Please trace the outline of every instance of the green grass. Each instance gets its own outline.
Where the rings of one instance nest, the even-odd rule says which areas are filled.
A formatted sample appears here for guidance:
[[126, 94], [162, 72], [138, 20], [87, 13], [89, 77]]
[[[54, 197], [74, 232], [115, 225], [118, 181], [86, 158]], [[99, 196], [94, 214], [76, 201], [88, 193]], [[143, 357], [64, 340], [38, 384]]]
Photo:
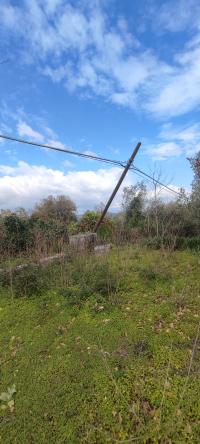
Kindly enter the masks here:
[[[26, 298], [16, 298], [12, 301], [8, 290], [2, 289], [0, 296], [0, 360], [1, 364], [0, 383], [0, 394], [15, 384], [16, 393], [12, 395], [14, 406], [0, 400], [0, 443], [53, 443], [86, 443], [164, 443], [199, 443], [200, 413], [199, 395], [200, 335], [198, 335], [200, 296], [200, 256], [187, 252], [177, 252], [166, 256], [160, 251], [137, 250], [131, 247], [112, 251], [107, 258], [97, 258], [95, 263], [105, 261], [118, 279], [116, 286], [112, 286], [109, 293], [101, 293], [101, 285], [92, 285], [91, 295], [77, 303], [71, 304], [67, 293], [54, 288], [41, 296]], [[77, 288], [71, 280], [69, 288]]]

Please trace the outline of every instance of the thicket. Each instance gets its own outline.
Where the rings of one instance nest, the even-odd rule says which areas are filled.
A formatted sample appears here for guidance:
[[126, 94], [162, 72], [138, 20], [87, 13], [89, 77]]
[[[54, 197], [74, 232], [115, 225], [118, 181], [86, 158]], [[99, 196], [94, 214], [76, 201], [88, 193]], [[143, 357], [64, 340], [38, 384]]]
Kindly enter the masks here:
[[[156, 179], [156, 174], [154, 175], [153, 188], [150, 193], [143, 181], [136, 184], [136, 185], [124, 188], [122, 210], [120, 214], [107, 216], [100, 227], [98, 235], [102, 242], [112, 242], [117, 244], [129, 242], [139, 242], [153, 248], [189, 248], [200, 249], [200, 244], [200, 151], [194, 158], [189, 159], [194, 173], [191, 193], [188, 197], [182, 188], [176, 200], [166, 202], [161, 199], [160, 192]], [[27, 257], [35, 255], [39, 257], [54, 253], [60, 252], [67, 249], [70, 235], [79, 233], [92, 232], [99, 217], [101, 211], [88, 211], [80, 217], [77, 216], [76, 207], [70, 198], [63, 196], [54, 197], [50, 196], [43, 200], [29, 213], [22, 208], [15, 211], [5, 210], [0, 211], [0, 253], [1, 259], [11, 259], [23, 255]]]
[[184, 249], [185, 248], [200, 249], [200, 151], [195, 157], [190, 159], [191, 166], [194, 173], [194, 179], [192, 183], [192, 190], [189, 196], [187, 196], [184, 189], [179, 189], [179, 194], [175, 200], [167, 202], [160, 198], [161, 188], [158, 186], [157, 179], [160, 179], [159, 175], [154, 174], [155, 180], [153, 180], [153, 186], [150, 194], [148, 189], [147, 191], [146, 185], [142, 182], [124, 189], [123, 203], [124, 219], [124, 225], [128, 233], [129, 239], [138, 240], [149, 247], [156, 248]]
[[98, 303], [104, 303], [109, 301], [112, 295], [118, 291], [120, 280], [116, 269], [108, 261], [106, 257], [99, 258], [90, 255], [72, 254], [65, 260], [60, 260], [43, 266], [36, 264], [29, 264], [23, 267], [15, 268], [13, 267], [9, 269], [5, 267], [0, 273], [0, 287], [6, 289], [11, 298], [15, 299], [21, 297], [34, 297], [51, 290], [59, 292], [65, 297], [70, 305], [79, 305], [83, 302], [92, 297]]

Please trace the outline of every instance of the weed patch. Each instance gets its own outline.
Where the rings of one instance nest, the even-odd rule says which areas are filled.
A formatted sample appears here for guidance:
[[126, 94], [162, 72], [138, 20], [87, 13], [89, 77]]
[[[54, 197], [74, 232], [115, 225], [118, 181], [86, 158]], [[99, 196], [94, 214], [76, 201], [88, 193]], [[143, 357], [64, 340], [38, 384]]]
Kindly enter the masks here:
[[167, 271], [164, 269], [157, 267], [149, 266], [145, 266], [147, 267], [143, 267], [139, 268], [139, 274], [140, 278], [147, 282], [159, 281], [162, 282], [169, 282], [171, 279], [171, 274]]
[[[62, 443], [99, 444], [119, 442], [158, 443], [199, 443], [199, 338], [199, 257], [189, 252], [176, 252], [164, 258], [160, 251], [139, 250], [139, 263], [133, 247], [111, 251], [107, 257], [96, 258], [91, 256], [82, 257], [40, 269], [42, 282], [38, 281], [29, 269], [24, 273], [13, 301], [8, 296], [9, 282], [0, 289], [0, 356], [1, 368], [0, 391], [0, 441], [6, 444], [11, 442], [30, 443]], [[34, 284], [28, 289], [27, 279], [32, 276]], [[13, 282], [13, 289], [17, 288], [17, 282]], [[169, 273], [169, 278], [165, 279], [165, 272]]]
[[41, 267], [29, 265], [21, 269], [16, 270], [12, 274], [8, 272], [4, 272], [1, 283], [3, 287], [10, 288], [16, 298], [21, 297], [28, 297], [41, 295], [44, 290], [48, 287], [48, 280], [46, 275]]

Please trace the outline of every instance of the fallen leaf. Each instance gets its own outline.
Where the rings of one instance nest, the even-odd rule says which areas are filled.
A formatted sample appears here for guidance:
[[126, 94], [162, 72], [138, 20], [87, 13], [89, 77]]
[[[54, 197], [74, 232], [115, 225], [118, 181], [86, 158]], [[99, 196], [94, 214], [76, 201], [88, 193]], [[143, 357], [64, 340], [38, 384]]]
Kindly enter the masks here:
[[8, 406], [10, 410], [10, 412], [13, 412], [14, 410], [14, 400], [10, 400], [7, 405], [8, 405]]

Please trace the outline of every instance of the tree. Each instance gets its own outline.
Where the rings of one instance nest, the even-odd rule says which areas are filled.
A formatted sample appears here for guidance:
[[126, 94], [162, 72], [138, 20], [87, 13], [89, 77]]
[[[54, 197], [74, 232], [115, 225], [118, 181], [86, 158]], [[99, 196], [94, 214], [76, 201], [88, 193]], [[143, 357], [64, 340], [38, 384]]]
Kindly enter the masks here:
[[28, 220], [29, 216], [28, 212], [22, 207], [20, 207], [15, 210], [15, 214], [21, 219], [26, 220]]
[[32, 215], [36, 217], [47, 223], [51, 222], [55, 222], [60, 225], [67, 225], [71, 222], [76, 221], [76, 207], [73, 201], [68, 197], [62, 195], [57, 197], [49, 196], [40, 202], [36, 207]]
[[192, 184], [192, 189], [190, 206], [191, 214], [193, 218], [193, 223], [195, 224], [196, 228], [196, 234], [199, 235], [200, 233], [200, 150], [194, 157], [189, 159], [192, 168], [194, 173], [194, 178]]
[[50, 196], [43, 200], [35, 207], [30, 220], [34, 239], [35, 247], [39, 254], [47, 254], [51, 251], [60, 251], [64, 245], [69, 240], [69, 236], [68, 232], [70, 224], [76, 221], [76, 207], [73, 201], [67, 197], [62, 195], [56, 197]]
[[[99, 211], [86, 211], [83, 215], [78, 222], [78, 230], [81, 232], [93, 232], [95, 226], [100, 216], [101, 212]], [[98, 234], [99, 234], [101, 238], [108, 239], [111, 237], [114, 225], [112, 219], [108, 216], [110, 215], [106, 215], [101, 224], [98, 230]]]
[[10, 253], [15, 254], [24, 251], [30, 247], [32, 243], [32, 238], [29, 225], [29, 221], [25, 219], [21, 218], [17, 215], [17, 214], [13, 213], [12, 214], [5, 217], [4, 220], [4, 227], [5, 233], [6, 247], [9, 251]]
[[143, 224], [145, 216], [144, 215], [144, 204], [146, 193], [146, 187], [143, 182], [138, 182], [137, 184], [133, 186], [125, 187], [123, 191], [123, 201], [122, 205], [125, 212], [125, 222], [128, 226], [130, 228], [140, 227], [141, 228]]
[[196, 155], [195, 157], [189, 159], [190, 161], [190, 163], [194, 173], [194, 178], [192, 184], [192, 199], [194, 200], [198, 200], [200, 204], [200, 150]]
[[99, 217], [98, 213], [94, 211], [90, 211], [88, 210], [83, 214], [78, 223], [78, 229], [82, 232], [92, 232]]
[[0, 213], [0, 215], [0, 255], [3, 255], [5, 251], [6, 247], [6, 240], [7, 242], [6, 234], [6, 230], [4, 222], [4, 218], [3, 217], [2, 218]]

